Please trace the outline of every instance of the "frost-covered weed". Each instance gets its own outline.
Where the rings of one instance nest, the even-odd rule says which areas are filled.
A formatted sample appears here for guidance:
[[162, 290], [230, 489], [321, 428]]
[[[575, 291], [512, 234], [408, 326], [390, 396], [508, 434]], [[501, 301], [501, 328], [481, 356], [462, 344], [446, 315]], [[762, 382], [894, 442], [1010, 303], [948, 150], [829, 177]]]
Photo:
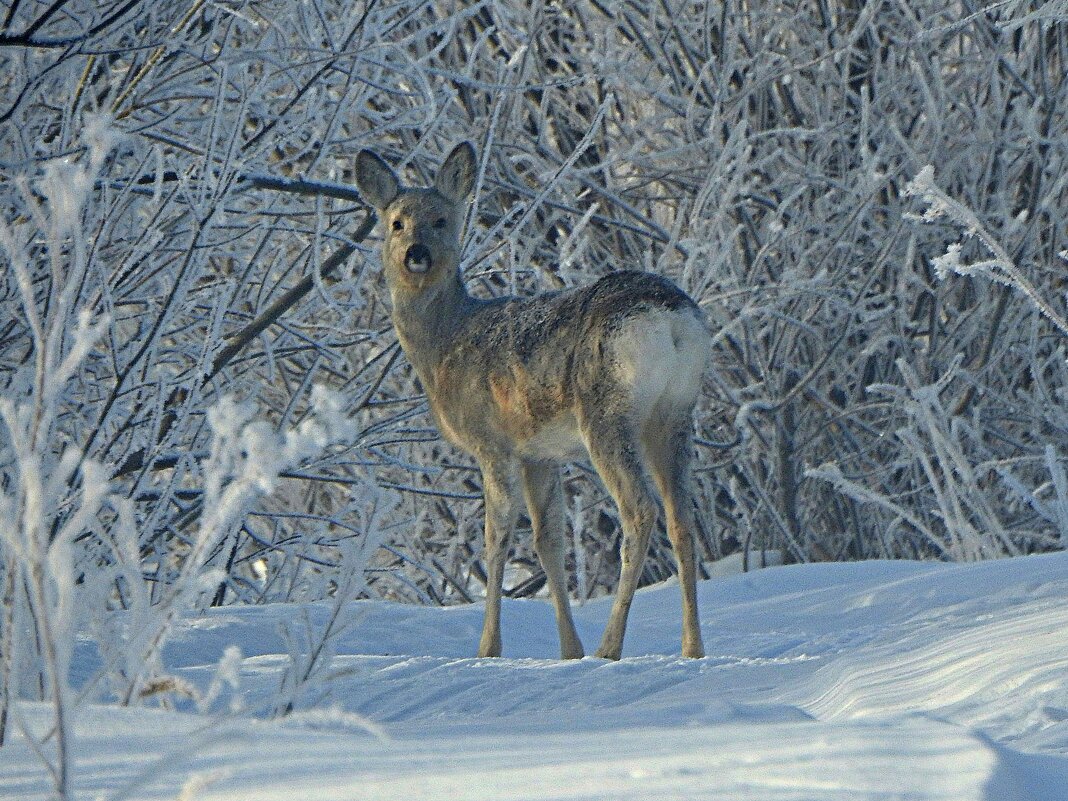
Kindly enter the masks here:
[[[239, 525], [256, 499], [275, 490], [280, 472], [299, 467], [341, 436], [356, 436], [337, 397], [325, 388], [312, 388], [309, 416], [282, 433], [254, 416], [255, 405], [223, 398], [205, 414], [212, 434], [207, 457], [193, 461], [202, 481], [198, 504], [185, 511], [188, 536], [167, 544], [167, 557], [157, 565], [155, 586], [148, 584], [137, 499], [122, 493], [123, 465], [96, 459], [90, 450], [100, 432], [85, 425], [100, 405], [95, 379], [124, 325], [123, 316], [100, 311], [116, 305], [93, 282], [105, 268], [93, 235], [108, 225], [98, 187], [109, 151], [122, 141], [106, 117], [88, 119], [84, 134], [85, 154], [46, 162], [38, 180], [16, 181], [24, 217], [0, 220], [0, 245], [27, 336], [24, 357], [14, 364], [0, 390], [0, 565], [3, 571], [3, 613], [0, 625], [0, 746], [14, 723], [31, 742], [47, 765], [57, 798], [69, 798], [71, 720], [81, 699], [100, 696], [100, 678], [123, 703], [184, 696], [208, 709], [226, 684], [235, 685], [240, 655], [228, 652], [206, 693], [167, 673], [159, 655], [175, 623], [185, 612], [209, 601], [227, 574], [212, 562], [220, 543]], [[102, 671], [81, 687], [70, 687], [72, 653], [88, 636], [96, 636]], [[53, 709], [50, 731], [29, 731], [18, 712], [20, 699], [46, 700]]]

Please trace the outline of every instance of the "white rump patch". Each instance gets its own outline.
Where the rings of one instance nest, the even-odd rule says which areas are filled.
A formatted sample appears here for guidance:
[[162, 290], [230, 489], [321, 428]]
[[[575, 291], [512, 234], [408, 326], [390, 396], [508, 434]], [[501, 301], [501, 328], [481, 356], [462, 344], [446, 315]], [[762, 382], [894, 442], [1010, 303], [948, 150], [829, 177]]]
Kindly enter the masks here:
[[698, 318], [687, 310], [658, 310], [630, 319], [621, 329], [613, 341], [612, 352], [616, 370], [621, 382], [631, 388], [633, 398], [640, 415], [658, 404], [668, 408], [692, 408], [700, 391], [703, 374], [709, 357], [711, 342], [706, 328]]

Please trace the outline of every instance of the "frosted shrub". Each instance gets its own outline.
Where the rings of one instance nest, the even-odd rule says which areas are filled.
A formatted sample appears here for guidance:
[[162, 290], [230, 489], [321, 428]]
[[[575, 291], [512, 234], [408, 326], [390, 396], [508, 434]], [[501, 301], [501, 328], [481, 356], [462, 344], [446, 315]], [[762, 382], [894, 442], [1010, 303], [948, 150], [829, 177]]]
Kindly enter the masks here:
[[179, 565], [175, 574], [169, 577], [164, 594], [153, 605], [141, 608], [139, 618], [129, 626], [124, 649], [127, 661], [120, 677], [122, 687], [118, 694], [126, 704], [145, 694], [145, 684], [164, 668], [159, 657], [175, 623], [184, 612], [208, 601], [226, 574], [208, 563], [211, 553], [230, 537], [256, 499], [273, 492], [281, 472], [298, 465], [331, 443], [331, 437], [349, 429], [339, 412], [337, 398], [321, 388], [313, 394], [325, 410], [325, 423], [312, 416], [281, 436], [266, 422], [255, 419], [255, 405], [225, 397], [208, 411], [207, 419], [213, 433], [209, 454], [201, 466], [204, 484], [204, 501], [196, 532], [177, 559]]
[[[210, 437], [206, 457], [186, 460], [181, 480], [188, 491], [190, 475], [199, 476], [198, 505], [185, 510], [181, 526], [190, 536], [158, 544], [155, 583], [145, 582], [144, 515], [139, 514], [136, 498], [124, 493], [124, 465], [98, 459], [103, 432], [121, 436], [122, 426], [106, 416], [112, 410], [131, 411], [120, 399], [128, 372], [102, 401], [98, 379], [113, 363], [130, 320], [116, 310], [110, 287], [93, 284], [103, 269], [98, 233], [115, 224], [102, 213], [108, 205], [97, 191], [110, 149], [122, 141], [105, 118], [90, 119], [84, 130], [84, 155], [46, 163], [38, 180], [18, 180], [15, 205], [25, 213], [15, 220], [0, 219], [0, 242], [9, 289], [8, 308], [16, 304], [27, 335], [23, 358], [10, 362], [0, 394], [0, 560], [3, 606], [0, 622], [0, 746], [14, 722], [47, 762], [57, 798], [69, 797], [71, 717], [80, 698], [98, 696], [100, 675], [107, 675], [113, 693], [126, 704], [172, 692], [210, 704], [221, 688], [210, 686], [204, 696], [166, 673], [159, 654], [180, 614], [210, 601], [227, 574], [212, 562], [222, 541], [231, 536], [257, 499], [276, 489], [280, 472], [300, 467], [337, 439], [357, 436], [338, 399], [330, 390], [309, 386], [308, 414], [282, 432], [254, 416], [255, 407], [224, 398], [206, 413]], [[87, 631], [96, 635], [102, 673], [75, 690], [68, 686], [72, 652]], [[29, 731], [18, 713], [19, 699], [46, 701], [54, 711], [49, 731]], [[233, 682], [233, 654], [221, 667], [218, 681]]]
[[[0, 86], [0, 238], [8, 267], [0, 275], [0, 395], [33, 408], [42, 475], [50, 475], [67, 447], [83, 455], [55, 507], [64, 521], [82, 504], [81, 462], [102, 465], [109, 491], [92, 523], [71, 545], [76, 575], [96, 577], [95, 596], [135, 617], [172, 597], [188, 559], [201, 560], [198, 604], [334, 599], [340, 589], [419, 603], [460, 603], [481, 595], [480, 493], [472, 463], [438, 438], [419, 386], [398, 349], [373, 254], [373, 220], [351, 185], [354, 152], [372, 146], [418, 181], [459, 138], [476, 138], [482, 158], [462, 262], [472, 291], [483, 296], [587, 283], [611, 269], [648, 267], [677, 281], [707, 310], [716, 341], [696, 430], [700, 555], [707, 561], [748, 547], [780, 550], [787, 561], [884, 557], [974, 558], [1060, 548], [1068, 402], [1063, 273], [1068, 163], [1065, 23], [1042, 2], [776, 3], [698, 4], [668, 1], [456, 4], [431, 0], [136, 4], [107, 21], [92, 0], [68, 0], [61, 15], [24, 2], [13, 7], [8, 32], [32, 31], [25, 45], [7, 49], [25, 67]], [[619, 523], [587, 467], [571, 467], [565, 479], [582, 595], [613, 591]], [[544, 585], [525, 536], [516, 538], [514, 593], [528, 596]], [[310, 455], [316, 385], [336, 391], [336, 406], [316, 423], [335, 444]], [[664, 532], [655, 533], [642, 582], [661, 580], [675, 570]], [[257, 424], [240, 405], [207, 417], [224, 396], [255, 399]], [[136, 684], [140, 657], [108, 674]], [[17, 457], [6, 441], [2, 469], [14, 476]], [[17, 480], [4, 487], [18, 517]], [[76, 47], [34, 47], [67, 36]], [[366, 581], [345, 582], [362, 562]]]
[[[15, 700], [23, 695], [49, 701], [53, 710], [53, 733], [38, 745], [53, 779], [57, 797], [68, 797], [71, 694], [67, 677], [77, 624], [82, 613], [76, 600], [81, 537], [94, 529], [108, 490], [108, 471], [72, 444], [63, 417], [71, 382], [107, 329], [109, 320], [76, 307], [76, 294], [88, 277], [88, 244], [83, 232], [83, 217], [91, 198], [91, 188], [111, 140], [99, 125], [88, 134], [89, 163], [67, 159], [49, 163], [37, 185], [20, 181], [21, 199], [31, 218], [15, 228], [6, 220], [0, 220], [0, 246], [30, 334], [31, 355], [23, 361], [0, 395], [0, 563], [3, 570], [3, 613], [0, 644], [0, 745], [5, 739]], [[35, 285], [38, 265], [46, 266], [49, 294], [43, 295]]]

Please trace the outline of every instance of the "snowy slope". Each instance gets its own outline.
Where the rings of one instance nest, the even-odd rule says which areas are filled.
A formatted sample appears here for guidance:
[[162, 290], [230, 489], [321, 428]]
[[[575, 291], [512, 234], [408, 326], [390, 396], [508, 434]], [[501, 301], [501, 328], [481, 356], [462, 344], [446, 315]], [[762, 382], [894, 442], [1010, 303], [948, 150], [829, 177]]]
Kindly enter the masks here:
[[[505, 659], [471, 659], [482, 617], [479, 607], [440, 609], [361, 601], [343, 610], [347, 629], [332, 642], [337, 657], [297, 697], [297, 722], [266, 721], [290, 660], [279, 632], [283, 624], [321, 628], [329, 612], [326, 606], [226, 608], [187, 621], [168, 649], [165, 661], [176, 674], [206, 688], [225, 647], [236, 643], [244, 655], [239, 693], [221, 698], [219, 710], [238, 699], [247, 712], [214, 716], [87, 706], [78, 719], [76, 784], [82, 797], [174, 798], [189, 779], [206, 785], [188, 797], [212, 799], [667, 799], [980, 799], [1052, 801], [1068, 798], [1068, 553], [967, 565], [875, 562], [774, 568], [705, 582], [699, 588], [707, 658], [680, 660], [677, 587], [659, 586], [638, 593], [622, 661], [558, 662], [551, 608], [542, 601], [505, 602]], [[48, 785], [35, 757], [21, 739], [0, 751], [0, 798], [46, 798]], [[579, 631], [592, 651], [607, 615], [610, 598], [576, 609]], [[27, 704], [22, 715], [35, 727], [45, 726], [46, 709]], [[348, 712], [377, 723], [377, 734], [360, 728]]]

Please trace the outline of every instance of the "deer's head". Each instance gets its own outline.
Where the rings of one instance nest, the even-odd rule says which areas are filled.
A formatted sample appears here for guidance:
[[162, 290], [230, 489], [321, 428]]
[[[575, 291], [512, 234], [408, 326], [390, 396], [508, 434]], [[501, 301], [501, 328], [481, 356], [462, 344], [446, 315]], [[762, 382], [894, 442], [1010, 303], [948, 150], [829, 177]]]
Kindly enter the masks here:
[[390, 166], [371, 150], [362, 150], [356, 158], [356, 183], [361, 194], [378, 211], [384, 230], [382, 262], [391, 289], [418, 291], [456, 275], [460, 256], [460, 241], [467, 200], [473, 189], [476, 176], [476, 158], [473, 146], [467, 141], [454, 148], [443, 163], [431, 187], [405, 187]]

